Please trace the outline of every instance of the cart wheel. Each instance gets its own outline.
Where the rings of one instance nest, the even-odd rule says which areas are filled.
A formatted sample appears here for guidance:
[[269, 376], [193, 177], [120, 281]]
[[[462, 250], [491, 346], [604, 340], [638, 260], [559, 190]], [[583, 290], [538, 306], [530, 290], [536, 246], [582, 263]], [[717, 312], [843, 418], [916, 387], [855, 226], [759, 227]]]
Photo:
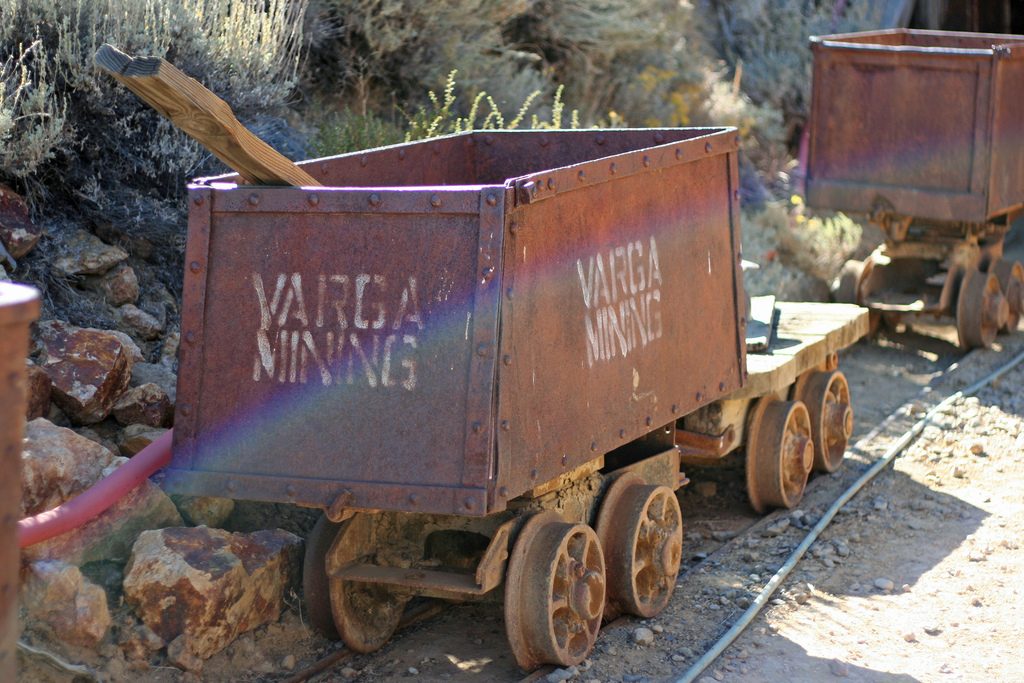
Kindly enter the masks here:
[[315, 629], [330, 640], [337, 640], [339, 636], [332, 614], [326, 563], [327, 554], [338, 532], [340, 525], [332, 522], [323, 514], [316, 523], [306, 540], [302, 575], [303, 591], [308, 618]]
[[636, 473], [626, 473], [615, 480], [603, 497], [596, 525], [596, 531], [605, 555], [607, 574], [607, 596], [604, 619], [611, 620], [623, 612], [646, 618], [655, 616], [667, 605], [673, 591], [681, 560], [683, 529], [680, 507], [674, 492], [667, 486], [646, 485]]
[[761, 398], [754, 407], [747, 430], [746, 473], [748, 496], [752, 506], [759, 514], [776, 507], [792, 509], [802, 497], [814, 459], [814, 447], [808, 410], [801, 401], [781, 401], [770, 396]]
[[507, 636], [518, 665], [527, 672], [544, 663], [568, 667], [581, 662], [592, 649], [600, 626], [605, 597], [605, 570], [602, 549], [596, 533], [587, 525], [567, 522], [554, 511], [543, 511], [530, 518], [519, 533], [508, 564], [505, 592], [505, 615]]
[[1003, 259], [996, 259], [990, 266], [988, 272], [996, 276], [1009, 306], [1009, 313], [1005, 326], [1001, 329], [1011, 333], [1017, 329], [1024, 307], [1024, 266], [1018, 261], [1010, 261]]
[[1009, 315], [1009, 305], [1000, 288], [997, 277], [990, 273], [986, 274], [972, 268], [966, 271], [961, 282], [957, 303], [956, 319], [960, 346], [964, 349], [990, 346], [999, 330], [1006, 322]]
[[841, 371], [835, 370], [829, 372], [813, 371], [800, 376], [794, 388], [793, 399], [805, 403], [810, 418], [812, 439], [815, 445], [813, 469], [820, 472], [834, 472], [841, 466], [853, 427], [853, 413], [848, 382]]
[[397, 627], [409, 597], [397, 594], [383, 585], [348, 581], [330, 576], [330, 569], [337, 569], [349, 563], [367, 558], [374, 552], [374, 546], [372, 534], [373, 520], [371, 514], [360, 513], [340, 524], [335, 541], [329, 553], [328, 567], [330, 599], [334, 623], [342, 640], [351, 650], [362, 653], [373, 652], [386, 643]]

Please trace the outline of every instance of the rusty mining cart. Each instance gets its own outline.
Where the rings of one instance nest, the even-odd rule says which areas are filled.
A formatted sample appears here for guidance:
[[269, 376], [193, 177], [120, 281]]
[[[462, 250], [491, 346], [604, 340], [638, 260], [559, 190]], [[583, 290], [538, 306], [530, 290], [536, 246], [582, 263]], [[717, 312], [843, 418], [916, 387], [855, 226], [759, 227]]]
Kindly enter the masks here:
[[[97, 54], [98, 63], [240, 172], [191, 183], [173, 457], [162, 483], [170, 492], [289, 503], [325, 510], [307, 541], [303, 583], [308, 612], [315, 626], [359, 652], [375, 651], [389, 639], [411, 597], [503, 601], [508, 641], [521, 668], [579, 663], [591, 649], [603, 620], [623, 612], [650, 618], [665, 607], [673, 591], [682, 556], [683, 527], [676, 491], [683, 482], [680, 459], [716, 460], [745, 443], [751, 501], [757, 509], [796, 504], [814, 464], [827, 471], [840, 463], [852, 421], [848, 386], [836, 368], [836, 351], [867, 331], [866, 311], [856, 306], [747, 304], [741, 273], [736, 130], [731, 128], [479, 131], [293, 164], [240, 127], [225, 103], [161, 59], [129, 57], [107, 45]], [[751, 330], [765, 353], [746, 356]]]
[[989, 346], [999, 330], [1015, 330], [1024, 306], [1024, 266], [1002, 259], [1004, 238], [1024, 204], [1024, 36], [911, 30], [888, 30], [811, 38], [814, 68], [807, 179], [807, 203], [814, 207], [866, 214], [885, 232], [886, 242], [863, 262], [849, 261], [834, 288], [837, 300], [862, 304], [872, 310], [874, 322], [893, 322], [922, 315], [955, 317], [961, 348]]
[[[667, 605], [681, 561], [682, 521], [675, 492], [682, 482], [680, 457], [707, 463], [748, 442], [749, 495], [757, 510], [796, 504], [815, 460], [826, 471], [839, 466], [852, 420], [848, 385], [837, 370], [835, 352], [866, 332], [866, 311], [856, 306], [780, 305], [772, 354], [746, 356], [746, 305], [740, 267], [735, 130], [729, 129], [479, 132], [300, 163], [323, 187], [244, 187], [231, 175], [192, 183], [174, 457], [164, 485], [175, 492], [296, 503], [326, 510], [306, 547], [305, 592], [312, 620], [357, 651], [372, 651], [388, 640], [411, 596], [504, 600], [508, 637], [519, 665], [576, 664], [590, 651], [603, 618], [623, 612], [650, 617]], [[744, 390], [746, 363], [758, 365]]]

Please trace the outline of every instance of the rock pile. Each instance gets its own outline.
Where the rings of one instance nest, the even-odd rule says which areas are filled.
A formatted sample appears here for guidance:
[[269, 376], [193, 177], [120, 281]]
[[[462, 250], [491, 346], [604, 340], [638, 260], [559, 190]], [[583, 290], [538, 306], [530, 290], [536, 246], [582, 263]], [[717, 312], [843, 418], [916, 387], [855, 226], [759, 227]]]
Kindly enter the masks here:
[[[233, 500], [170, 496], [148, 480], [97, 517], [73, 531], [24, 549], [20, 606], [25, 639], [105, 671], [108, 678], [122, 680], [127, 669], [144, 670], [153, 663], [168, 663], [198, 673], [206, 660], [246, 632], [279, 619], [285, 593], [296, 584], [302, 539], [278, 528], [237, 534], [211, 527], [224, 524], [234, 509]], [[167, 312], [177, 310], [177, 302], [158, 284], [160, 306], [146, 303], [140, 278], [148, 265], [131, 259], [127, 251], [86, 230], [76, 230], [48, 245], [48, 269], [75, 287], [75, 295], [100, 301], [109, 314], [103, 330], [45, 317], [33, 329], [33, 347], [27, 363], [27, 402], [23, 465], [22, 515], [31, 516], [53, 509], [93, 486], [173, 426], [178, 336]], [[6, 279], [46, 234], [31, 221], [26, 201], [0, 184], [0, 279]]]

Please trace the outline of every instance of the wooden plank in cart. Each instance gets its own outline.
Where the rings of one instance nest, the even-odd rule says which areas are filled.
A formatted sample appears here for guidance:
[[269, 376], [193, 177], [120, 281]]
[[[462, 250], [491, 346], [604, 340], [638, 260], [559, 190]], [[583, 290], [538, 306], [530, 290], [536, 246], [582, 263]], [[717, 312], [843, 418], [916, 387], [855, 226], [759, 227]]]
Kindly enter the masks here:
[[745, 387], [729, 396], [730, 399], [753, 398], [768, 394], [787, 387], [802, 373], [824, 362], [829, 355], [849, 346], [868, 333], [868, 310], [859, 306], [846, 304], [802, 303], [778, 302], [779, 317], [778, 330], [768, 353], [747, 355], [748, 378]]
[[212, 92], [165, 60], [157, 57], [132, 57], [105, 43], [94, 56], [96, 63], [178, 127], [199, 142], [240, 175], [244, 184], [319, 186], [319, 182], [247, 129], [236, 119], [229, 105]]

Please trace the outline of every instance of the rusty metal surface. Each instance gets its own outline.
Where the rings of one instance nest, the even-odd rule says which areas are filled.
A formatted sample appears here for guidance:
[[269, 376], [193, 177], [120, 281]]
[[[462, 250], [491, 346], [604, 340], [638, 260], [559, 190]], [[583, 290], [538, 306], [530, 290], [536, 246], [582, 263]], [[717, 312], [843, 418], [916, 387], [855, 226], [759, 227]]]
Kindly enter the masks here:
[[17, 681], [15, 649], [18, 633], [16, 614], [17, 607], [19, 555], [17, 537], [17, 522], [20, 516], [21, 484], [21, 446], [26, 404], [25, 360], [28, 354], [29, 326], [39, 314], [39, 294], [32, 288], [0, 281], [0, 681]]
[[517, 208], [509, 214], [501, 327], [502, 362], [499, 367], [498, 493], [522, 491], [632, 440], [740, 387], [744, 339], [740, 318], [744, 307], [739, 268], [738, 227], [732, 212], [736, 145], [732, 133], [712, 133], [703, 139], [689, 140], [517, 179]]
[[1024, 36], [901, 30], [813, 37], [814, 70], [807, 186], [808, 204], [821, 208], [948, 221], [984, 222], [1016, 209], [1024, 200], [1024, 120], [1019, 114], [1024, 98]]
[[[228, 175], [191, 185], [175, 455], [164, 485], [172, 491], [333, 507], [479, 515], [502, 509], [510, 498], [622, 444], [619, 429], [633, 439], [739, 386], [742, 375], [742, 325], [735, 131], [731, 129], [480, 132], [302, 163], [320, 181], [352, 186], [305, 188], [236, 187]], [[619, 266], [651, 270], [651, 244], [657, 245], [657, 275], [615, 281], [606, 306], [645, 314], [646, 328], [629, 330], [628, 357], [603, 356], [595, 369], [587, 366], [587, 351], [600, 354], [612, 347], [589, 346], [579, 270], [620, 247]], [[522, 188], [540, 181], [545, 187], [524, 201]], [[686, 318], [709, 320], [696, 335]], [[509, 398], [539, 406], [523, 412]], [[527, 372], [543, 379], [527, 387]], [[515, 388], [499, 397], [498, 384]]]

